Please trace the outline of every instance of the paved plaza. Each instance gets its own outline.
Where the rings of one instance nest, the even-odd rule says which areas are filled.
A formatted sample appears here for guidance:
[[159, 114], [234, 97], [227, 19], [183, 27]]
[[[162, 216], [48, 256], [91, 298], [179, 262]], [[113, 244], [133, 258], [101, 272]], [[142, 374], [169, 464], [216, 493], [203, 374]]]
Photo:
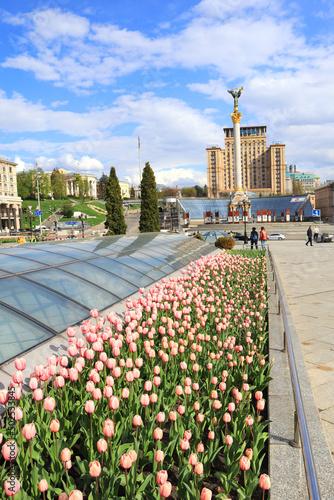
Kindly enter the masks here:
[[301, 346], [316, 405], [318, 409], [321, 421], [332, 456], [334, 461], [334, 392], [333, 388], [334, 376], [334, 243], [315, 244], [311, 247], [305, 245], [305, 241], [301, 240], [269, 241], [269, 246], [275, 260], [289, 305]]

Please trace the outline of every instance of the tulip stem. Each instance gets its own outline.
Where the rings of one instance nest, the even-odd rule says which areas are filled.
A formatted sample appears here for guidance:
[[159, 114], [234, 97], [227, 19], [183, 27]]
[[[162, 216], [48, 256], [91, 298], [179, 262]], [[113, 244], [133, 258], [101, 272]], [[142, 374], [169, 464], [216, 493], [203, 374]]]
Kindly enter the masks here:
[[31, 467], [33, 468], [32, 454], [31, 445], [31, 441], [29, 438], [29, 442], [28, 440], [29, 444], [30, 455]]
[[128, 484], [127, 469], [125, 470], [126, 480], [126, 496], [128, 496], [129, 491], [128, 491], [129, 489]]
[[96, 476], [96, 482], [97, 496], [99, 500], [99, 495], [98, 480]]
[[20, 434], [20, 436], [22, 448], [24, 450], [23, 442], [22, 431], [20, 421], [18, 421], [19, 428]]
[[61, 407], [62, 417], [63, 415], [63, 407], [62, 396], [62, 392], [60, 387], [59, 391], [60, 389], [60, 397]]
[[263, 490], [262, 500], [264, 500], [265, 496], [265, 490]]
[[91, 451], [93, 451], [93, 435], [92, 420], [92, 415], [90, 412], [90, 420], [91, 436]]

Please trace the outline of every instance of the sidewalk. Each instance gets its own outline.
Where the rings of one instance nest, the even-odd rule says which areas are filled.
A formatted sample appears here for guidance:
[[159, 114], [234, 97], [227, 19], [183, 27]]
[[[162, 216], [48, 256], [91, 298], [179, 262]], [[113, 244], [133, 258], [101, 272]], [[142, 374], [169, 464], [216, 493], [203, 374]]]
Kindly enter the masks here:
[[334, 461], [334, 392], [332, 384], [334, 379], [334, 243], [315, 244], [311, 247], [306, 247], [304, 241], [270, 241], [269, 245], [277, 265], [300, 342], [315, 401], [330, 450]]

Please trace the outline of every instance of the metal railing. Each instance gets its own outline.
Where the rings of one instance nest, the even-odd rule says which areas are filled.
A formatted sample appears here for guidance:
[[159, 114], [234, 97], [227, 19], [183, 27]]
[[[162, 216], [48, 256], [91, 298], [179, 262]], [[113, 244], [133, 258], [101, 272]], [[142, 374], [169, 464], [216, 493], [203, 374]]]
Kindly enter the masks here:
[[273, 278], [275, 282], [275, 291], [278, 296], [278, 314], [282, 314], [284, 329], [284, 337], [283, 342], [285, 351], [287, 348], [292, 383], [295, 406], [295, 416], [294, 420], [295, 424], [294, 435], [294, 439], [289, 443], [293, 446], [299, 446], [299, 438], [301, 438], [301, 443], [303, 455], [305, 470], [308, 491], [310, 500], [321, 500], [319, 487], [308, 429], [305, 414], [295, 359], [293, 349], [289, 324], [283, 298], [281, 280], [269, 248], [268, 253], [272, 268], [273, 274]]

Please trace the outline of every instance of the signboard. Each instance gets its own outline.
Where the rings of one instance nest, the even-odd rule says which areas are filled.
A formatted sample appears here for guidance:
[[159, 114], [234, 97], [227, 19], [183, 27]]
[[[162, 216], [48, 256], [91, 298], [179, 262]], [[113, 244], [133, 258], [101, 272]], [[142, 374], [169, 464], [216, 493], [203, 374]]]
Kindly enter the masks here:
[[320, 217], [320, 209], [316, 209], [312, 210], [312, 216], [315, 217]]
[[73, 226], [77, 226], [78, 224], [78, 222], [76, 221], [67, 221], [66, 220], [65, 225]]
[[28, 206], [28, 209], [31, 210], [32, 208], [32, 206]]
[[36, 209], [35, 214], [35, 216], [42, 216], [42, 211], [37, 211]]
[[296, 202], [302, 202], [306, 200], [306, 197], [294, 197], [291, 199], [291, 203]]

